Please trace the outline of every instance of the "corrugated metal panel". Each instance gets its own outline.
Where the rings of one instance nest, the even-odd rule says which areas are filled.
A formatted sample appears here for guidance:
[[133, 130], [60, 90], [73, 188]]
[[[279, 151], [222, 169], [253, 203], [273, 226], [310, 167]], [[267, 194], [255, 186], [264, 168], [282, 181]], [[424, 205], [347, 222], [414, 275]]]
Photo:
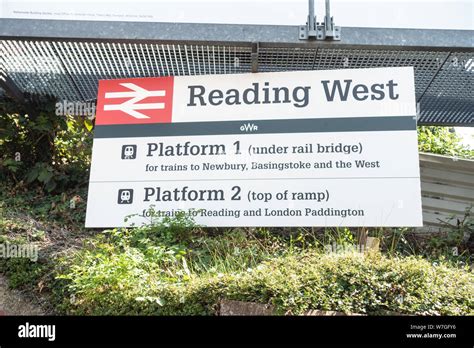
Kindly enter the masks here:
[[468, 160], [454, 159], [450, 157], [430, 154], [420, 154], [420, 166], [422, 197], [423, 216], [424, 226], [421, 230], [430, 231], [434, 231], [444, 227], [448, 227], [448, 224], [455, 226], [459, 221], [463, 221], [465, 217], [466, 209], [472, 209], [474, 202], [474, 160]]

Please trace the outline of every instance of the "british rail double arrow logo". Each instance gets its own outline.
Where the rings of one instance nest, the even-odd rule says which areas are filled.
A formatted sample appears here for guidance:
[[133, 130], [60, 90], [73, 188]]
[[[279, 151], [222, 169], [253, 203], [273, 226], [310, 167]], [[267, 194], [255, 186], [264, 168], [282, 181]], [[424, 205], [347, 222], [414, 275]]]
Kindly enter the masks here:
[[119, 104], [104, 104], [104, 111], [121, 111], [137, 119], [149, 119], [150, 117], [136, 110], [164, 109], [166, 104], [161, 102], [157, 103], [139, 103], [143, 100], [150, 97], [163, 97], [167, 94], [165, 90], [147, 90], [133, 83], [121, 83], [120, 85], [130, 90], [129, 92], [109, 92], [105, 93], [105, 99], [131, 98], [124, 102]]
[[99, 81], [99, 89], [97, 107], [96, 124], [100, 125], [123, 124], [158, 123], [170, 123], [172, 116], [173, 93], [174, 77], [162, 77], [160, 78], [136, 78], [112, 80], [103, 80]]

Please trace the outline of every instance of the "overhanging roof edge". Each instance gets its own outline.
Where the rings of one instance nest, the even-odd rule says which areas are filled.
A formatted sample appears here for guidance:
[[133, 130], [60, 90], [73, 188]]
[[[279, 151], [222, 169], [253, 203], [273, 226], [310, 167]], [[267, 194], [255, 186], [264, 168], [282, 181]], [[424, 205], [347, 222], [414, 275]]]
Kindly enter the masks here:
[[330, 41], [298, 40], [299, 26], [269, 25], [211, 24], [189, 23], [163, 23], [141, 22], [95, 21], [16, 19], [0, 19], [0, 39], [14, 39], [96, 41], [123, 41], [162, 42], [193, 44], [207, 43], [220, 44], [249, 45], [253, 42], [270, 45], [275, 44], [292, 46], [317, 47], [360, 46], [377, 48], [404, 47], [405, 49], [474, 51], [474, 31], [466, 30], [418, 29], [388, 28], [372, 28], [342, 27], [342, 41]]

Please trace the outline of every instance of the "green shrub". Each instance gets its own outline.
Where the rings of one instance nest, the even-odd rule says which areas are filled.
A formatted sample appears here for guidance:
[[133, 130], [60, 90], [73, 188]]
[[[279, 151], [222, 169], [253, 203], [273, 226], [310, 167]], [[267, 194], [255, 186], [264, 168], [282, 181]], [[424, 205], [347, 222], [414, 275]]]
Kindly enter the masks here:
[[54, 100], [47, 98], [34, 98], [34, 105], [27, 106], [18, 104], [7, 98], [1, 98], [0, 103], [0, 180], [26, 185], [30, 188], [38, 186], [48, 192], [54, 191], [58, 192], [87, 182], [92, 140], [89, 121], [85, 118], [56, 115], [54, 109]]
[[47, 266], [41, 263], [32, 261], [25, 258], [12, 258], [8, 259], [0, 259], [0, 272], [5, 274], [8, 278], [10, 288], [24, 288], [35, 289], [40, 279], [44, 276], [47, 269]]
[[5, 231], [15, 232], [14, 225], [25, 225], [25, 223], [41, 222], [49, 227], [49, 229], [55, 229], [58, 225], [67, 228], [68, 232], [84, 231], [84, 223], [86, 210], [87, 192], [87, 187], [80, 187], [74, 188], [58, 193], [47, 193], [38, 186], [34, 190], [22, 185], [18, 186], [12, 186], [7, 182], [0, 182], [0, 235], [2, 230], [2, 225], [8, 223], [11, 227], [5, 226], [3, 229]]
[[[289, 233], [261, 229], [203, 230], [186, 217], [180, 216], [138, 228], [119, 228], [107, 231], [89, 239], [79, 248], [63, 250], [60, 258], [49, 254], [45, 264], [13, 259], [0, 260], [0, 271], [10, 277], [12, 286], [33, 289], [42, 283], [59, 313], [105, 315], [214, 315], [220, 299], [241, 300], [273, 305], [279, 314], [301, 314], [310, 309], [316, 309], [373, 314], [397, 313], [432, 315], [459, 315], [474, 314], [472, 293], [474, 281], [472, 271], [462, 264], [441, 260], [435, 263], [416, 256], [403, 257], [394, 252], [390, 257], [377, 253], [363, 254], [354, 252], [324, 253], [322, 245], [333, 241], [349, 246], [354, 242], [351, 231], [344, 229], [329, 230], [319, 238], [305, 230]], [[3, 220], [8, 229], [21, 229], [25, 227]], [[0, 234], [0, 242], [9, 236]], [[177, 235], [171, 234], [167, 228], [172, 229]]]
[[474, 158], [474, 149], [470, 149], [469, 147], [462, 144], [461, 139], [456, 133], [450, 131], [450, 128], [446, 127], [430, 126], [422, 126], [418, 128], [418, 135], [419, 151], [450, 156], [466, 158], [470, 159]]
[[[446, 263], [435, 265], [418, 257], [387, 257], [380, 254], [362, 254], [356, 253], [328, 254], [312, 249], [295, 253], [265, 254], [256, 262], [246, 262], [229, 270], [220, 266], [224, 258], [236, 259], [231, 253], [204, 260], [199, 258], [193, 259], [189, 250], [181, 253], [162, 245], [160, 254], [148, 254], [145, 249], [126, 246], [117, 247], [107, 241], [107, 237], [102, 236], [85, 249], [62, 261], [61, 271], [57, 275], [56, 292], [61, 294], [58, 308], [69, 314], [118, 315], [214, 315], [219, 299], [243, 300], [274, 305], [279, 313], [301, 314], [310, 309], [318, 309], [373, 314], [382, 314], [388, 311], [410, 314], [445, 315], [459, 315], [474, 314], [472, 298], [474, 278], [469, 269], [454, 267]], [[196, 267], [196, 263], [203, 263], [203, 267]]]

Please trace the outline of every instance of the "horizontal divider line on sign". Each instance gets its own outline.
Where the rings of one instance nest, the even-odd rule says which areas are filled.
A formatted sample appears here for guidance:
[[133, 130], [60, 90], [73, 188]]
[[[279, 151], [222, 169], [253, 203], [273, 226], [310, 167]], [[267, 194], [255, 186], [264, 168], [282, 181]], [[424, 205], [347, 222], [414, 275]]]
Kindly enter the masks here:
[[382, 131], [401, 131], [416, 130], [416, 116], [385, 116], [383, 117], [345, 117], [298, 119], [280, 119], [262, 120], [214, 121], [188, 122], [162, 123], [130, 124], [96, 125], [94, 132], [94, 138], [108, 138], [170, 136], [214, 135], [247, 134], [303, 133], [332, 132]]
[[118, 180], [100, 181], [90, 180], [89, 183], [118, 183], [125, 182], [129, 183], [136, 182], [181, 182], [188, 181], [192, 182], [201, 181], [243, 181], [282, 180], [330, 180], [353, 179], [408, 179], [419, 179], [419, 177], [343, 177], [339, 178], [244, 178], [214, 179], [180, 179], [158, 180]]

